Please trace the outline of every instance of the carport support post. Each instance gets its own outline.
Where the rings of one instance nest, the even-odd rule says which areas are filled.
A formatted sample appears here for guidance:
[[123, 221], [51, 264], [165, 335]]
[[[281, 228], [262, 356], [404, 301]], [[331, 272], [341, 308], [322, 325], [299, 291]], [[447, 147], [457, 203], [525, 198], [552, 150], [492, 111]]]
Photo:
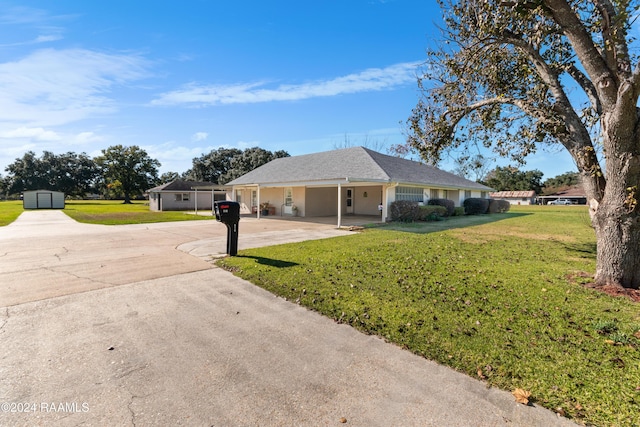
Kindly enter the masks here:
[[337, 223], [337, 228], [340, 228], [341, 226], [341, 209], [342, 205], [341, 188], [342, 188], [340, 183], [338, 183], [338, 205], [337, 214], [338, 218]]
[[256, 218], [259, 219], [260, 219], [261, 209], [260, 210], [261, 205], [260, 196], [260, 187], [258, 184], [257, 189], [257, 202], [256, 200], [257, 205], [256, 210], [257, 214]]

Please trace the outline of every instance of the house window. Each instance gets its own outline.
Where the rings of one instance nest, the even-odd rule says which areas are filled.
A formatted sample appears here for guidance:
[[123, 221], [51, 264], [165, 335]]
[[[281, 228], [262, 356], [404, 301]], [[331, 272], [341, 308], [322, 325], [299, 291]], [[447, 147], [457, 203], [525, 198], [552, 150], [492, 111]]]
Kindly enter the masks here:
[[175, 195], [175, 200], [176, 202], [185, 201], [189, 201], [189, 193], [178, 193], [176, 194]]
[[241, 190], [237, 190], [236, 193], [235, 201], [239, 203], [243, 202], [242, 201], [242, 194]]
[[431, 199], [438, 199], [439, 197], [439, 190], [437, 189], [431, 189], [430, 196]]
[[484, 198], [482, 199], [486, 198], [487, 194], [485, 191], [482, 191], [481, 194], [481, 198]]
[[419, 202], [423, 202], [423, 189], [415, 187], [405, 187], [397, 186], [396, 191], [395, 200], [402, 200]]
[[251, 206], [257, 206], [257, 192], [256, 190], [252, 190], [251, 193], [251, 199], [252, 203]]
[[471, 191], [469, 190], [465, 190], [465, 191], [464, 195], [465, 199], [471, 198]]
[[285, 187], [285, 191], [284, 198], [285, 206], [292, 206], [293, 204], [292, 188], [290, 187], [286, 188]]
[[448, 190], [443, 190], [443, 198], [446, 199], [448, 198]]

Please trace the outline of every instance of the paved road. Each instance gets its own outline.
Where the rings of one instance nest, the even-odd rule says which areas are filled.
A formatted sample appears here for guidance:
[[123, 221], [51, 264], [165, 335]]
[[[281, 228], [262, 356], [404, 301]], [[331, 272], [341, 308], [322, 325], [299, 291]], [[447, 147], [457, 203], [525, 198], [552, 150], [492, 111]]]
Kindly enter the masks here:
[[[0, 229], [0, 407], [0, 425], [121, 426], [325, 426], [566, 426], [575, 425], [544, 409], [517, 404], [508, 392], [488, 388], [481, 382], [421, 358], [377, 338], [365, 335], [275, 296], [214, 266], [209, 259], [225, 251], [226, 229], [221, 224], [207, 222], [111, 227], [77, 224], [58, 211], [37, 211], [24, 213], [15, 224]], [[294, 240], [334, 236], [346, 233], [329, 226], [269, 220], [241, 220], [240, 248], [287, 239]]]

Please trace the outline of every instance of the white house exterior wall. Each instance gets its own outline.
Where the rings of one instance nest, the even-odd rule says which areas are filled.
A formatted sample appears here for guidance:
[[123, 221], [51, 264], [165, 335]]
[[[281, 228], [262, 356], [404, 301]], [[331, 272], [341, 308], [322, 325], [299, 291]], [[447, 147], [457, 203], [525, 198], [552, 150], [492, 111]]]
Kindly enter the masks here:
[[502, 200], [506, 200], [512, 205], [530, 205], [535, 204], [535, 199], [527, 198], [502, 198]]
[[[382, 195], [382, 186], [360, 186], [354, 188], [354, 214], [359, 215], [376, 215], [380, 214], [378, 207], [383, 202]], [[344, 194], [343, 199], [344, 201]]]
[[[237, 186], [234, 191], [228, 194], [228, 198], [238, 201], [236, 196], [240, 195], [241, 210], [242, 214], [256, 213], [253, 208], [252, 191], [257, 191], [255, 203], [268, 203], [270, 207], [275, 208], [275, 215], [282, 216], [286, 188], [292, 188], [293, 203], [297, 208], [297, 216], [313, 217], [338, 216], [338, 186], [297, 186], [287, 187], [282, 185], [277, 187]], [[388, 218], [389, 207], [396, 197], [396, 183], [380, 185], [352, 182], [340, 185], [342, 194], [340, 199], [342, 204], [341, 211], [342, 215], [346, 215], [346, 199], [347, 189], [353, 189], [353, 215], [380, 215], [384, 219]], [[432, 189], [438, 189], [440, 199], [445, 196], [443, 192], [447, 191], [447, 198], [453, 201], [456, 206], [462, 206], [465, 196], [465, 190], [414, 186], [423, 190], [423, 201], [426, 205], [430, 198]], [[482, 191], [471, 191], [471, 197], [476, 198], [482, 197]], [[380, 212], [380, 205], [382, 205], [382, 212]]]
[[[149, 205], [151, 211], [182, 211], [195, 210], [196, 196], [196, 191], [190, 191], [188, 192], [154, 192], [149, 194]], [[212, 210], [212, 196], [211, 191], [198, 191], [197, 196], [198, 210]], [[176, 200], [176, 196], [181, 194], [189, 194], [189, 200]], [[224, 199], [222, 195], [215, 194], [215, 200]]]
[[305, 208], [304, 212], [306, 216], [333, 216], [337, 215], [337, 187], [325, 187], [315, 188], [307, 188], [305, 195]]

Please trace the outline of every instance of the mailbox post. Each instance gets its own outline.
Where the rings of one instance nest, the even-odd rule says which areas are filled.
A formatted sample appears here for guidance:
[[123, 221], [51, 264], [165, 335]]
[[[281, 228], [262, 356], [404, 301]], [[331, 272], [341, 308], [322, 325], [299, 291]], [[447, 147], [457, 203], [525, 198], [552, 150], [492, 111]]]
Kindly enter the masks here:
[[231, 201], [214, 201], [214, 213], [216, 217], [216, 220], [225, 224], [227, 228], [227, 254], [234, 257], [237, 253], [238, 241], [238, 225], [240, 218], [240, 207], [239, 203]]

